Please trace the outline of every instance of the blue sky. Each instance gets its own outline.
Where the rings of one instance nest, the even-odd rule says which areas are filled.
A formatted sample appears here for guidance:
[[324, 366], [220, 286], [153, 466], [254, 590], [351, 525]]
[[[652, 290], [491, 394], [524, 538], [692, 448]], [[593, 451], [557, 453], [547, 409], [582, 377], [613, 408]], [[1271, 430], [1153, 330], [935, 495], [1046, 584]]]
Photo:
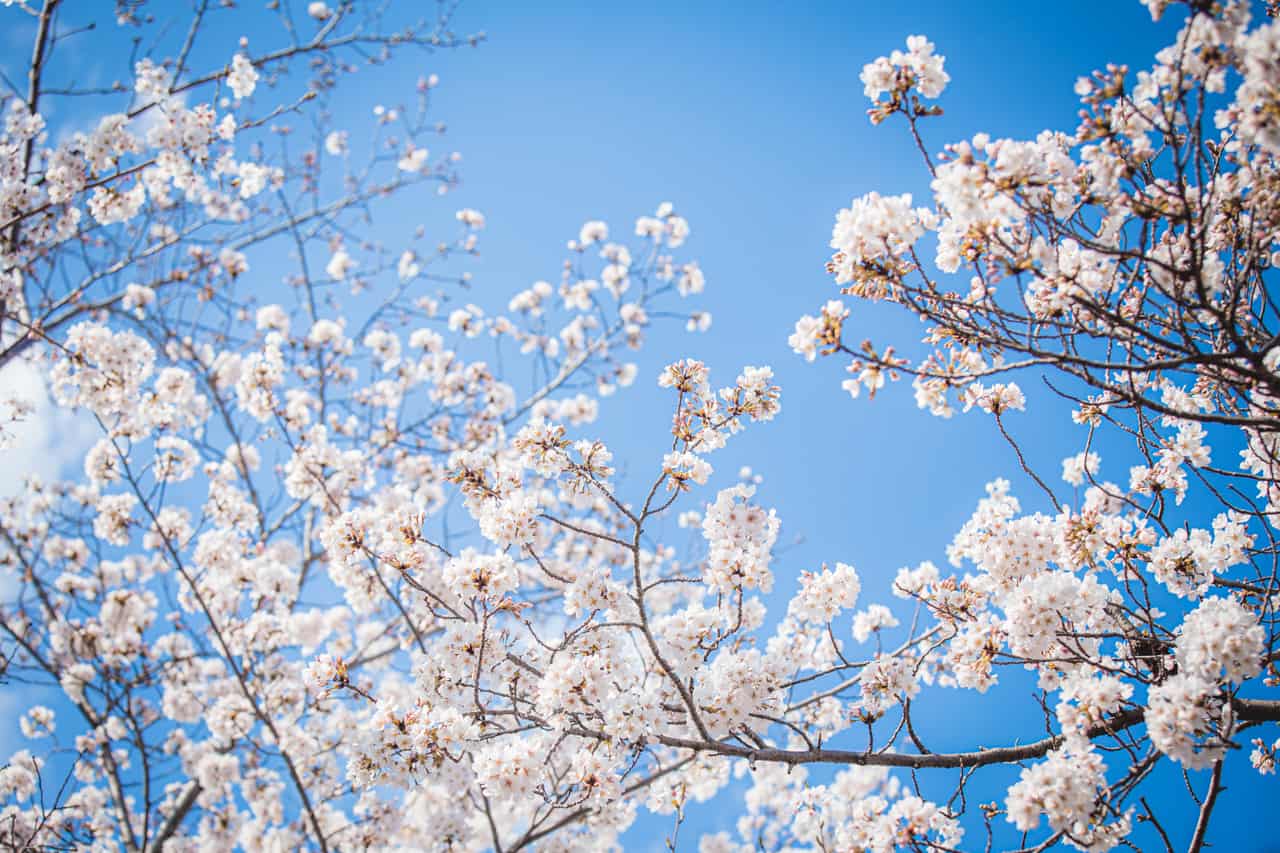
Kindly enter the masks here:
[[[660, 462], [670, 415], [670, 398], [654, 382], [661, 364], [686, 355], [703, 359], [725, 384], [746, 364], [770, 364], [783, 390], [783, 412], [775, 422], [749, 430], [712, 458], [724, 484], [745, 463], [765, 477], [758, 499], [782, 515], [784, 541], [803, 540], [774, 560], [780, 592], [799, 571], [838, 560], [854, 564], [863, 576], [863, 602], [891, 603], [888, 584], [898, 567], [930, 559], [944, 566], [945, 547], [995, 476], [1009, 477], [1027, 509], [1044, 509], [989, 419], [974, 414], [942, 422], [916, 409], [908, 384], [889, 388], [873, 402], [848, 399], [837, 363], [809, 365], [789, 351], [785, 341], [796, 318], [839, 294], [823, 269], [834, 211], [870, 190], [927, 197], [927, 175], [902, 126], [870, 126], [858, 74], [863, 64], [904, 44], [907, 34], [927, 34], [946, 57], [952, 83], [941, 102], [947, 114], [926, 126], [930, 149], [977, 132], [1016, 136], [1072, 127], [1078, 105], [1071, 91], [1075, 78], [1112, 60], [1143, 68], [1174, 31], [1168, 22], [1156, 26], [1137, 0], [1017, 2], [688, 2], [657, 0], [639, 4], [512, 0], [466, 0], [459, 14], [459, 31], [486, 31], [482, 47], [428, 56], [413, 55], [375, 72], [336, 104], [364, 120], [375, 94], [387, 91], [390, 104], [422, 73], [440, 74], [434, 112], [450, 126], [444, 146], [462, 152], [463, 187], [446, 201], [427, 194], [397, 199], [375, 222], [372, 236], [392, 243], [403, 235], [399, 216], [444, 224], [458, 206], [480, 208], [489, 218], [474, 271], [476, 302], [497, 307], [536, 279], [556, 280], [565, 245], [585, 219], [604, 219], [624, 234], [634, 219], [669, 199], [693, 226], [685, 255], [699, 259], [709, 283], [698, 305], [716, 317], [710, 332], [690, 336], [672, 325], [651, 335], [636, 386], [609, 401], [593, 431], [629, 469], [646, 473]], [[921, 703], [923, 735], [937, 750], [1037, 737], [1038, 713], [1028, 686], [1012, 680], [989, 697], [938, 690]], [[1277, 783], [1255, 784], [1245, 754], [1232, 757], [1237, 781], [1218, 809], [1210, 836], [1220, 850], [1263, 850], [1271, 837], [1265, 822], [1248, 817], [1280, 795]], [[1059, 409], [1034, 409], [1009, 423], [1040, 470], [1054, 476], [1062, 458], [1082, 449], [1084, 436]], [[920, 324], [900, 313], [853, 306], [848, 338], [909, 344], [919, 338]], [[741, 804], [738, 786], [710, 806], [690, 807], [680, 849], [694, 849], [700, 832], [729, 827]], [[627, 835], [628, 847], [659, 846], [671, 822], [643, 820]], [[970, 801], [995, 799], [1017, 774], [993, 772]], [[1180, 776], [1166, 773], [1152, 793], [1184, 796]], [[1104, 454], [1103, 476], [1124, 482], [1128, 468]], [[223, 44], [209, 43], [210, 56], [229, 56], [240, 33], [227, 31]], [[1189, 811], [1172, 822], [1184, 838], [1195, 818]]]

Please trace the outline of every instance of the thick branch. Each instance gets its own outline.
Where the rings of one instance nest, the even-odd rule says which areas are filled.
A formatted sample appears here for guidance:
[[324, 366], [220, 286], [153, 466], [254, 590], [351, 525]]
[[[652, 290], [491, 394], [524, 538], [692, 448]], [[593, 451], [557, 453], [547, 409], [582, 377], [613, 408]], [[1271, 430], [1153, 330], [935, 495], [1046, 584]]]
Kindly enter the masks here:
[[[1066, 738], [1061, 734], [1023, 745], [990, 748], [954, 753], [913, 754], [821, 749], [806, 750], [750, 749], [736, 744], [717, 741], [688, 739], [662, 735], [657, 738], [664, 745], [701, 752], [708, 752], [756, 761], [773, 762], [795, 765], [820, 763], [867, 766], [903, 767], [914, 769], [937, 768], [970, 768], [996, 764], [1013, 763], [1041, 757], [1064, 743]], [[1280, 721], [1280, 700], [1237, 700], [1232, 702], [1236, 719], [1250, 721]], [[1142, 709], [1134, 709], [1113, 716], [1104, 723], [1086, 730], [1087, 737], [1093, 739], [1120, 732], [1142, 723], [1144, 719]]]

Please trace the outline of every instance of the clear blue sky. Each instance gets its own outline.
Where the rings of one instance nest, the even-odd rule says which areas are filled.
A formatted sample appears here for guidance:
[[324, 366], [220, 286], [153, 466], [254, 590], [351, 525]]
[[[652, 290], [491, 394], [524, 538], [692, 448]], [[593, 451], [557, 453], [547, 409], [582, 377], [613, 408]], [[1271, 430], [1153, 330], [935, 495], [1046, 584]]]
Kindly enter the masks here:
[[[722, 485], [745, 463], [765, 477], [758, 499], [779, 509], [785, 541], [804, 539], [774, 560], [780, 593], [800, 570], [839, 560], [855, 564], [863, 576], [863, 602], [891, 603], [888, 584], [898, 567], [930, 559], [944, 566], [946, 545], [994, 476], [1009, 477], [1028, 509], [1041, 507], [989, 420], [976, 414], [940, 421], [916, 409], [908, 384], [888, 389], [875, 402], [853, 401], [838, 387], [843, 374], [836, 363], [807, 365], [785, 345], [795, 319], [838, 293], [823, 269], [834, 212], [869, 190], [927, 196], [927, 175], [901, 126], [870, 127], [858, 75], [862, 65], [921, 32], [936, 42], [953, 80], [942, 102], [948, 114], [926, 128], [931, 150], [979, 131], [1016, 136], [1072, 126], [1078, 104], [1070, 89], [1076, 77], [1113, 60], [1143, 69], [1174, 30], [1154, 24], [1138, 0], [838, 2], [601, 2], [466, 0], [457, 30], [488, 32], [483, 47], [404, 60], [367, 77], [340, 101], [363, 119], [378, 92], [394, 104], [421, 73], [439, 73], [435, 115], [449, 124], [447, 147], [462, 151], [464, 186], [448, 199], [402, 197], [375, 222], [373, 237], [393, 242], [403, 234], [398, 218], [444, 223], [457, 207], [475, 207], [489, 217], [475, 273], [476, 302], [497, 307], [536, 279], [556, 280], [565, 243], [587, 219], [605, 219], [619, 232], [666, 199], [693, 225], [686, 253], [700, 260], [709, 284], [699, 304], [716, 317], [710, 332], [692, 337], [673, 326], [654, 333], [641, 357], [638, 385], [609, 401], [595, 430], [630, 470], [648, 471], [661, 460], [671, 401], [654, 383], [660, 365], [681, 355], [702, 358], [725, 383], [745, 364], [771, 364], [783, 389], [783, 412], [776, 422], [750, 430], [713, 457]], [[1011, 683], [988, 698], [937, 689], [921, 704], [923, 736], [939, 750], [1035, 738], [1040, 720], [1029, 691]], [[1246, 753], [1231, 757], [1236, 782], [1215, 815], [1210, 837], [1219, 850], [1266, 850], [1272, 834], [1257, 810], [1280, 800], [1280, 786], [1250, 773]], [[1030, 437], [1031, 459], [1050, 475], [1085, 439], [1061, 413], [1033, 413], [1010, 422], [1015, 435]], [[908, 343], [919, 337], [919, 324], [901, 314], [854, 308], [849, 337]], [[700, 832], [729, 827], [742, 806], [737, 785], [712, 806], [690, 807], [680, 849], [694, 849]], [[670, 822], [642, 819], [626, 838], [635, 849], [660, 848]], [[1016, 774], [994, 772], [971, 792], [970, 804], [999, 797]], [[1123, 482], [1128, 464], [1104, 455], [1104, 476]], [[223, 44], [209, 44], [210, 56], [230, 56], [239, 32], [228, 32]], [[1182, 778], [1168, 773], [1154, 792], [1180, 792]], [[1173, 822], [1184, 840], [1195, 817], [1187, 811]], [[161, 16], [170, 5], [186, 16], [186, 3], [166, 0], [150, 10]]]

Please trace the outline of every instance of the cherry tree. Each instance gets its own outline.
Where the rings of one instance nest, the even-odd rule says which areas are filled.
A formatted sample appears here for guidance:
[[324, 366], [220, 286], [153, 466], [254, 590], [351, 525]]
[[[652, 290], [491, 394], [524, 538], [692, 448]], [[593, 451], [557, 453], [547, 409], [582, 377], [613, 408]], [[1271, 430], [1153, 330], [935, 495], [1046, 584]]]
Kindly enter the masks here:
[[[209, 54], [241, 11], [199, 0], [176, 42], [142, 4], [119, 0], [109, 21], [48, 0], [0, 11], [30, 18], [34, 46], [25, 88], [9, 80], [0, 164], [0, 365], [24, 364], [97, 430], [77, 475], [0, 501], [0, 646], [7, 685], [57, 685], [60, 700], [25, 707], [19, 727], [29, 746], [0, 759], [0, 844], [9, 849], [244, 850], [609, 850], [640, 819], [707, 853], [745, 850], [1202, 849], [1222, 790], [1275, 770], [1280, 432], [1280, 331], [1270, 266], [1280, 258], [1280, 21], [1251, 18], [1248, 2], [1145, 2], [1154, 16], [1181, 14], [1185, 23], [1149, 71], [1113, 66], [1080, 79], [1081, 124], [1024, 141], [976, 135], [936, 153], [926, 136], [949, 79], [943, 58], [923, 35], [862, 70], [872, 123], [903, 126], [932, 182], [929, 203], [872, 191], [837, 213], [828, 268], [842, 295], [797, 322], [788, 343], [801, 357], [843, 364], [852, 397], [910, 376], [920, 408], [940, 417], [977, 408], [1006, 440], [1030, 493], [996, 478], [946, 552], [876, 588], [834, 553], [826, 566], [795, 566], [775, 552], [781, 521], [749, 482], [711, 490], [715, 451], [781, 411], [770, 367], [736, 365], [715, 385], [711, 367], [673, 352], [658, 377], [639, 375], [632, 356], [664, 321], [703, 331], [703, 272], [683, 251], [691, 226], [669, 202], [627, 224], [588, 221], [567, 243], [565, 263], [492, 313], [468, 300], [467, 257], [479, 250], [484, 214], [452, 207], [453, 236], [428, 249], [423, 228], [392, 236], [378, 213], [404, 195], [438, 207], [458, 183], [458, 156], [441, 153], [429, 75], [398, 105], [377, 105], [367, 134], [331, 106], [363, 68], [483, 40], [452, 33], [452, 5], [384, 4], [271, 2], [268, 27]], [[995, 704], [1027, 696], [1018, 679], [1034, 682], [1042, 725], [958, 752], [932, 750], [912, 710], [968, 690]], [[668, 389], [671, 420], [661, 459], [616, 460], [593, 424], [611, 396], [638, 380]], [[1043, 398], [1044, 417], [1070, 416], [1081, 436], [1056, 472], [1037, 471], [1014, 434]], [[128, 83], [79, 87], [69, 49], [129, 33]], [[921, 318], [924, 341], [860, 342], [859, 310], [885, 302]], [[741, 810], [734, 831], [681, 839], [684, 814], [713, 799]], [[1150, 797], [1152, 778], [1185, 772], [1186, 795]], [[987, 804], [972, 796], [1001, 768], [1013, 779]], [[253, 270], [262, 257], [291, 268], [283, 282], [261, 281]], [[50, 127], [63, 101], [83, 126]], [[1171, 817], [1192, 808], [1197, 819], [1183, 838]], [[692, 532], [698, 548], [677, 547], [671, 525]], [[724, 789], [745, 779], [742, 803]]]

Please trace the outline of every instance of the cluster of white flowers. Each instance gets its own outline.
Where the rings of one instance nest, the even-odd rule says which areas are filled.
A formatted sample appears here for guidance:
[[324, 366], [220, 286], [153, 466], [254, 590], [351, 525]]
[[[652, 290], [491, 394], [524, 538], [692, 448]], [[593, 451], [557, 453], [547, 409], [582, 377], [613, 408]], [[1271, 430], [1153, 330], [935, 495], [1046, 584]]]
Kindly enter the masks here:
[[910, 194], [885, 198], [875, 191], [854, 200], [850, 208], [838, 211], [830, 243], [835, 252], [828, 266], [837, 283], [876, 281], [885, 279], [884, 270], [886, 266], [897, 266], [912, 250], [915, 243], [927, 230], [936, 227], [937, 217], [926, 208], [911, 208], [912, 198]]
[[1226, 745], [1223, 741], [1222, 723], [1223, 701], [1214, 682], [1193, 674], [1177, 673], [1161, 683], [1153, 686], [1148, 695], [1145, 721], [1152, 744], [1164, 754], [1189, 768], [1203, 768], [1211, 765], [1225, 754]]
[[655, 243], [663, 243], [669, 248], [678, 248], [684, 243], [690, 232], [688, 221], [675, 214], [673, 205], [669, 202], [663, 202], [657, 209], [654, 216], [643, 216], [636, 220], [635, 231], [636, 236], [649, 238]]
[[872, 635], [886, 628], [896, 627], [900, 624], [898, 620], [888, 608], [879, 604], [873, 604], [855, 615], [853, 625], [853, 636], [857, 642], [866, 642]]
[[1265, 634], [1256, 614], [1233, 598], [1206, 598], [1184, 618], [1176, 644], [1176, 657], [1180, 673], [1213, 681], [1243, 681], [1261, 672]]
[[1062, 465], [1062, 479], [1069, 484], [1078, 487], [1083, 485], [1087, 477], [1091, 479], [1099, 472], [1101, 460], [1097, 453], [1083, 451], [1075, 455], [1064, 459]]
[[704, 853], [746, 853], [764, 846], [773, 849], [865, 850], [871, 853], [889, 853], [901, 849], [959, 849], [965, 834], [956, 815], [948, 809], [910, 793], [883, 767], [853, 767], [840, 770], [828, 784], [813, 783], [805, 769], [761, 765], [752, 774], [752, 785], [745, 797], [747, 811], [737, 822], [736, 830], [741, 841], [736, 841], [728, 831], [702, 837], [700, 849]]
[[748, 502], [755, 492], [754, 486], [738, 485], [720, 491], [714, 503], [708, 504], [702, 520], [702, 531], [707, 543], [708, 552], [705, 580], [712, 589], [726, 594], [739, 590], [757, 589], [769, 593], [774, 583], [769, 567], [770, 555], [777, 538], [781, 522], [772, 510], [768, 512]]
[[699, 455], [688, 451], [679, 451], [666, 454], [663, 459], [663, 470], [667, 475], [668, 488], [675, 490], [687, 490], [690, 484], [702, 485], [706, 483], [713, 470], [711, 465]]
[[1026, 398], [1018, 385], [1013, 382], [996, 384], [988, 386], [975, 382], [966, 387], [964, 395], [965, 411], [974, 406], [986, 412], [997, 415], [1012, 410], [1025, 411]]
[[1250, 542], [1241, 519], [1224, 514], [1215, 519], [1213, 532], [1202, 529], [1178, 529], [1160, 540], [1150, 551], [1150, 570], [1154, 577], [1176, 595], [1186, 598], [1198, 598], [1207, 591], [1214, 577], [1242, 561], [1244, 549]]
[[258, 72], [251, 61], [243, 54], [238, 53], [233, 58], [226, 80], [236, 99], [248, 98], [254, 92], [259, 76]]
[[1233, 111], [1238, 117], [1240, 130], [1245, 139], [1273, 153], [1280, 153], [1280, 121], [1277, 117], [1277, 111], [1280, 107], [1280, 24], [1272, 21], [1259, 27], [1242, 40], [1244, 80], [1237, 91]]
[[442, 578], [446, 586], [461, 599], [479, 598], [491, 601], [497, 601], [517, 587], [518, 575], [515, 564], [510, 557], [503, 553], [487, 555], [468, 548], [458, 556], [446, 562], [442, 571]]
[[1046, 816], [1051, 828], [1066, 835], [1071, 846], [1091, 853], [1110, 850], [1120, 845], [1133, 828], [1131, 811], [1111, 820], [1106, 803], [1107, 786], [1104, 759], [1086, 742], [1069, 742], [1063, 747], [1052, 751], [1044, 761], [1022, 771], [1019, 781], [1008, 792], [1008, 820], [1024, 832], [1035, 829], [1042, 815]]
[[800, 591], [792, 600], [788, 612], [791, 617], [806, 622], [824, 624], [830, 621], [839, 613], [855, 606], [861, 590], [861, 582], [855, 569], [848, 564], [837, 562], [834, 569], [825, 567], [819, 572], [802, 572], [799, 579]]
[[818, 353], [820, 347], [833, 347], [839, 344], [841, 331], [844, 320], [850, 315], [848, 310], [840, 300], [830, 300], [823, 307], [818, 317], [805, 316], [796, 322], [794, 331], [788, 340], [788, 344], [797, 354], [801, 355], [808, 361], [813, 361]]
[[935, 45], [922, 35], [907, 36], [907, 52], [895, 50], [887, 57], [880, 57], [865, 66], [860, 75], [866, 97], [876, 102], [883, 94], [903, 93], [913, 88], [926, 98], [939, 98], [950, 79], [944, 68], [945, 57], [935, 54]]

